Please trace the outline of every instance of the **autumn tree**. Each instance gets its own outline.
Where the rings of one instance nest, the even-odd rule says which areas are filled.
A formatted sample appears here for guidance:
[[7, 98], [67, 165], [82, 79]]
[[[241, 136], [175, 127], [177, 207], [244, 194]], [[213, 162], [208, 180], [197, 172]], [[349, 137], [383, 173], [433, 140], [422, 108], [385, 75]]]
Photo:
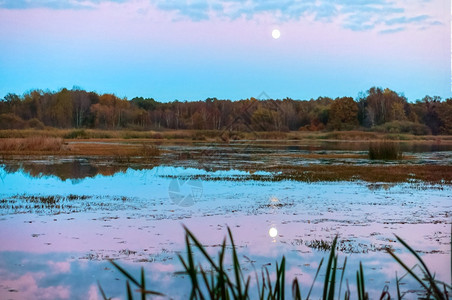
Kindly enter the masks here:
[[277, 126], [276, 121], [277, 117], [278, 117], [276, 112], [262, 106], [259, 106], [253, 113], [251, 119], [251, 123], [254, 130], [259, 131], [266, 131], [277, 130]]
[[384, 89], [373, 87], [368, 90], [366, 95], [359, 100], [359, 109], [358, 116], [363, 126], [372, 127], [396, 120], [401, 121], [407, 120], [407, 115], [406, 113], [408, 106], [406, 98], [389, 89]]
[[90, 100], [89, 95], [86, 91], [80, 90], [76, 89], [78, 90], [72, 90], [73, 108], [73, 121], [74, 127], [79, 128], [87, 125], [87, 119], [89, 112], [91, 104]]
[[71, 96], [70, 92], [66, 89], [62, 89], [57, 93], [52, 96], [51, 99], [48, 112], [51, 120], [50, 123], [55, 127], [67, 128], [72, 127], [72, 123], [73, 105]]
[[329, 117], [328, 128], [336, 130], [347, 130], [352, 129], [357, 127], [359, 123], [358, 120], [358, 104], [350, 97], [343, 97], [335, 99], [331, 105], [329, 112]]
[[8, 94], [0, 102], [1, 128], [43, 128], [47, 126], [63, 128], [98, 128], [113, 129], [130, 128], [135, 130], [162, 129], [193, 129], [212, 130], [251, 131], [321, 130], [326, 129], [341, 130], [355, 128], [360, 124], [365, 127], [403, 132], [440, 134], [451, 133], [451, 100], [442, 101], [440, 97], [427, 96], [414, 103], [409, 103], [404, 96], [391, 90], [373, 87], [358, 97], [356, 103], [352, 98], [346, 97], [333, 100], [327, 97], [307, 100], [294, 100], [289, 98], [260, 100], [253, 98], [234, 101], [209, 98], [203, 101], [176, 101], [165, 103], [160, 103], [151, 98], [136, 97], [129, 101], [110, 94], [99, 94], [75, 88], [71, 90], [65, 89], [56, 92], [32, 90], [22, 95]]
[[448, 98], [445, 102], [442, 102], [439, 110], [438, 111], [438, 115], [440, 118], [442, 122], [440, 129], [440, 133], [445, 134], [451, 135], [452, 133], [452, 98]]
[[441, 98], [437, 96], [432, 97], [430, 96], [425, 96], [421, 101], [417, 102], [417, 111], [420, 115], [424, 124], [428, 126], [433, 134], [436, 135], [440, 133], [443, 126], [444, 128], [444, 123], [439, 114], [440, 109], [441, 105]]

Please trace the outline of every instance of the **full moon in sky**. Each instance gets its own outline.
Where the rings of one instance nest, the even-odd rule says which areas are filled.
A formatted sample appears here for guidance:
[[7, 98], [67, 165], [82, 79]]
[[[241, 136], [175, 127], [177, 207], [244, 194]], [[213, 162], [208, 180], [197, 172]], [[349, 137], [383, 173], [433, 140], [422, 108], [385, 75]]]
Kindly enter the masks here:
[[281, 34], [279, 30], [278, 29], [274, 29], [272, 32], [272, 36], [274, 39], [278, 39], [279, 38]]

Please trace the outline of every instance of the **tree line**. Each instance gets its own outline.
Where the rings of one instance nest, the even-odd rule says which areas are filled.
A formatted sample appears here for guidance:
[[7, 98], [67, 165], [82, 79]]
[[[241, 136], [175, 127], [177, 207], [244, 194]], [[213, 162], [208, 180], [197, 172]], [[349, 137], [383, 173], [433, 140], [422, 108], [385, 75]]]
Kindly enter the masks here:
[[241, 131], [283, 131], [306, 130], [310, 131], [331, 130], [353, 130], [357, 129], [420, 134], [452, 134], [452, 98], [443, 100], [437, 96], [427, 96], [411, 104], [403, 95], [389, 89], [373, 87], [355, 99], [348, 97], [341, 97], [334, 99], [327, 97], [307, 100], [279, 99], [269, 99], [261, 100], [252, 98], [235, 101], [210, 98], [203, 101], [183, 102], [177, 100], [167, 103], [158, 102], [151, 98], [136, 97], [130, 100], [118, 97], [113, 94], [99, 94], [76, 88], [69, 90], [64, 88], [56, 92], [33, 90], [21, 96], [9, 93], [0, 102], [0, 129], [47, 128], [45, 127], [149, 130], [178, 129], [218, 130], [226, 129]]

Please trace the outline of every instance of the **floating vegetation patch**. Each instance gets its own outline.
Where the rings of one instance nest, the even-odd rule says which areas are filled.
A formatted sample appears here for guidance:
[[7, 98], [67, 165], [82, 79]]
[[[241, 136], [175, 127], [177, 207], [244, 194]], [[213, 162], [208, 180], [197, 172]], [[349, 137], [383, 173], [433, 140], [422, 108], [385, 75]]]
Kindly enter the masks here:
[[279, 203], [262, 204], [258, 206], [258, 209], [275, 209], [288, 208], [293, 207], [296, 205], [292, 202], [288, 202], [290, 203], [284, 202], [277, 202]]
[[368, 187], [371, 189], [376, 189], [380, 187], [389, 189], [391, 187], [390, 183], [408, 183], [414, 187], [422, 189], [429, 185], [452, 185], [452, 166], [448, 165], [364, 165], [309, 165], [307, 166], [280, 166], [264, 170], [263, 174], [241, 174], [221, 175], [211, 174], [175, 175], [161, 175], [165, 178], [173, 178], [209, 181], [234, 181], [239, 182], [248, 181], [275, 182], [289, 180], [304, 182], [320, 182], [363, 181], [371, 183], [378, 183], [378, 185]]
[[37, 195], [14, 195], [6, 198], [0, 199], [0, 214], [3, 215], [7, 214], [24, 213], [53, 214], [82, 212], [99, 209], [106, 210], [115, 210], [122, 206], [126, 202], [132, 205], [132, 199], [124, 196], [116, 196], [112, 197], [102, 196], [77, 195], [71, 194], [66, 196], [58, 195], [51, 195], [47, 196]]
[[[382, 251], [387, 251], [387, 249], [392, 249], [391, 245], [387, 246], [378, 246], [374, 244], [369, 244], [355, 241], [348, 239], [344, 240], [338, 240], [336, 246], [336, 250], [345, 253], [364, 253]], [[317, 240], [319, 239], [303, 241], [302, 239], [295, 239], [291, 244], [298, 246], [304, 245], [309, 248], [319, 251], [331, 251], [332, 242], [327, 240]]]
[[328, 251], [331, 249], [332, 243], [324, 240], [313, 240], [309, 241], [306, 241], [305, 244], [307, 247], [312, 248], [317, 250]]

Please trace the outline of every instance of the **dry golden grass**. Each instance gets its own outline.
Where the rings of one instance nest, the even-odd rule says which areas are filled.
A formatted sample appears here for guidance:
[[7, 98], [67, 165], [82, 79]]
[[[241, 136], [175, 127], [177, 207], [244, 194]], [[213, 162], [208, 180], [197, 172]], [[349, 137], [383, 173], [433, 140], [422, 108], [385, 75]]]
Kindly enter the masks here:
[[113, 156], [119, 159], [132, 156], [138, 156], [147, 158], [160, 156], [161, 150], [155, 145], [142, 142], [142, 140], [130, 140], [126, 143], [120, 139], [115, 140], [107, 140], [109, 141], [101, 140], [77, 141], [73, 140], [67, 141], [71, 149], [65, 154], [72, 155], [104, 156]]
[[224, 141], [223, 137], [227, 134], [227, 140], [291, 140], [311, 140], [334, 141], [364, 141], [393, 140], [407, 141], [445, 143], [452, 143], [452, 136], [418, 136], [407, 134], [391, 134], [375, 132], [359, 131], [314, 132], [293, 131], [291, 132], [224, 132], [220, 130], [181, 130], [143, 131], [125, 130], [77, 129], [64, 129], [46, 128], [44, 129], [29, 129], [7, 130], [0, 130], [0, 138], [21, 138], [41, 136], [46, 137], [58, 137], [66, 139], [122, 139], [165, 140], [204, 141]]
[[64, 140], [61, 138], [37, 136], [39, 137], [15, 138], [6, 138], [0, 139], [0, 154], [5, 155], [56, 155], [65, 156], [69, 155], [92, 156], [111, 156], [123, 160], [127, 157], [135, 156], [145, 158], [151, 158], [160, 156], [160, 149], [156, 146], [152, 144], [146, 143], [139, 139], [135, 140], [128, 140], [126, 144], [123, 139], [111, 139], [107, 140], [103, 139], [75, 140]]
[[5, 152], [31, 152], [35, 151], [54, 152], [58, 152], [63, 150], [63, 138], [50, 137], [36, 136], [38, 137], [16, 138], [10, 138], [0, 139], [0, 151]]

